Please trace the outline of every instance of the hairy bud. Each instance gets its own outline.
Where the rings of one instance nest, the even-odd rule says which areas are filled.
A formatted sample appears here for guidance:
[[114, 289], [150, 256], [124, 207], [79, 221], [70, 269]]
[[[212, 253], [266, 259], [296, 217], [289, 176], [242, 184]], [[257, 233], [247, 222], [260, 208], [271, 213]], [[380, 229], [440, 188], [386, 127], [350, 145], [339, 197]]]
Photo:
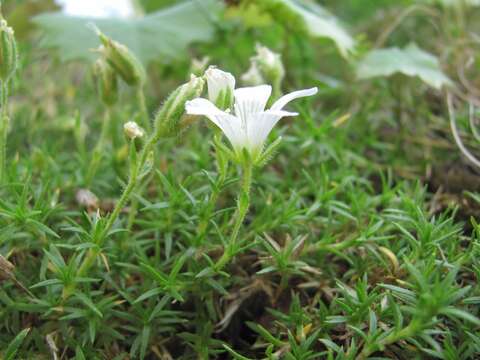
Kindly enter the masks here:
[[134, 121], [130, 121], [126, 123], [125, 123], [123, 129], [124, 127], [124, 132], [126, 136], [130, 139], [141, 138], [145, 135], [145, 131], [135, 122]]
[[7, 23], [3, 18], [0, 21], [0, 81], [8, 81], [15, 71], [17, 66], [17, 48], [13, 29], [7, 25]]
[[192, 61], [190, 67], [190, 72], [195, 75], [197, 76], [201, 76], [205, 71], [207, 67], [210, 60], [211, 59], [207, 56], [204, 57], [200, 59], [196, 58], [192, 59]]
[[190, 81], [177, 88], [167, 99], [165, 103], [157, 115], [155, 121], [156, 130], [157, 134], [162, 133], [165, 135], [170, 135], [176, 132], [181, 118], [185, 111], [185, 103], [188, 101], [200, 96], [204, 87], [204, 80], [200, 77], [192, 75]]
[[245, 73], [241, 75], [241, 79], [244, 85], [251, 86], [257, 86], [265, 83], [266, 82], [263, 78], [257, 65], [255, 62], [252, 62], [250, 68]]
[[281, 58], [280, 54], [276, 53], [272, 51], [268, 48], [259, 44], [258, 43], [256, 47], [257, 55], [251, 59], [253, 65], [255, 64], [262, 76], [267, 82], [275, 84], [276, 83], [280, 83], [283, 79], [285, 75], [285, 70]]
[[99, 37], [102, 44], [99, 51], [102, 52], [106, 60], [109, 64], [116, 72], [128, 85], [135, 87], [142, 86], [145, 81], [146, 77], [145, 69], [138, 59], [126, 46], [115, 41], [105, 35], [99, 31], [97, 31]]
[[97, 83], [97, 87], [98, 93], [103, 103], [108, 106], [112, 106], [117, 102], [118, 98], [118, 82], [116, 73], [110, 65], [103, 59], [99, 59], [95, 62], [94, 69], [94, 73]]

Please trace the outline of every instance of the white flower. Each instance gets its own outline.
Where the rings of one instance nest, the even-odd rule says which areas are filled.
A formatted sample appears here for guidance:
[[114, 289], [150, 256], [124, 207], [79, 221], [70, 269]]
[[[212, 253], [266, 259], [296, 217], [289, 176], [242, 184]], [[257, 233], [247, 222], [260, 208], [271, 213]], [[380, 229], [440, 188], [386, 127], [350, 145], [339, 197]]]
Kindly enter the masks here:
[[233, 93], [235, 86], [235, 79], [232, 74], [223, 71], [211, 66], [207, 70], [205, 73], [208, 89], [208, 96], [211, 102], [224, 109], [230, 107], [233, 101]]
[[130, 122], [125, 123], [123, 127], [124, 128], [124, 132], [129, 139], [132, 139], [139, 138], [143, 137], [145, 133], [143, 129], [135, 122], [133, 121], [128, 121]]
[[260, 85], [260, 86], [240, 88], [234, 90], [234, 96], [235, 100], [234, 109], [234, 113], [225, 112], [219, 109], [210, 101], [206, 99], [200, 98], [195, 99], [186, 103], [186, 113], [193, 115], [204, 115], [220, 128], [229, 140], [238, 156], [245, 149], [247, 150], [254, 161], [257, 159], [269, 134], [275, 125], [282, 117], [289, 116], [296, 116], [298, 113], [284, 111], [283, 108], [287, 103], [295, 99], [313, 95], [317, 93], [317, 87], [293, 92], [282, 97], [274, 103], [269, 110], [265, 110], [266, 105], [271, 94], [272, 90], [271, 85]]

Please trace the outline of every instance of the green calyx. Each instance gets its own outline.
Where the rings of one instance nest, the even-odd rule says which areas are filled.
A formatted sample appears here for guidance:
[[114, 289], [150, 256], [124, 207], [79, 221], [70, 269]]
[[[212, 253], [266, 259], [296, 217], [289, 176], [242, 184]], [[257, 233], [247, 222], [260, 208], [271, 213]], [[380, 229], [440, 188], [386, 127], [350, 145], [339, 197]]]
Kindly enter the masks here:
[[155, 124], [156, 132], [168, 135], [176, 133], [181, 119], [185, 112], [185, 103], [188, 101], [200, 96], [203, 90], [205, 82], [201, 77], [196, 77], [192, 76], [191, 80], [187, 83], [179, 87], [169, 96], [157, 115], [155, 119]]
[[16, 42], [14, 36], [14, 32], [12, 28], [8, 26], [6, 21], [2, 18], [0, 21], [0, 80], [4, 82], [8, 81], [14, 73], [16, 69], [17, 65], [17, 58], [18, 56]]
[[118, 100], [118, 80], [117, 75], [114, 69], [103, 59], [98, 59], [94, 66], [94, 75], [96, 79], [97, 83], [97, 89], [100, 97], [102, 101], [105, 105], [110, 106], [114, 105]]
[[143, 85], [146, 79], [146, 75], [144, 67], [135, 55], [125, 46], [111, 39], [102, 33], [98, 34], [103, 46], [101, 51], [104, 55], [107, 62], [116, 72], [129, 86], [138, 87]]

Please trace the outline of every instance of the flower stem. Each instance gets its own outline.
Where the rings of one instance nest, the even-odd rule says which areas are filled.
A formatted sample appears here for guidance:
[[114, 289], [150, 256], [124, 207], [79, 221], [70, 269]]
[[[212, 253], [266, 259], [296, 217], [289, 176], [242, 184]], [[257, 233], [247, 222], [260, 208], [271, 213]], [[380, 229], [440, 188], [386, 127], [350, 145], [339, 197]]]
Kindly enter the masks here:
[[215, 270], [218, 271], [222, 269], [232, 258], [236, 252], [238, 234], [248, 211], [250, 206], [250, 193], [252, 178], [252, 164], [249, 162], [243, 166], [243, 175], [241, 191], [238, 201], [234, 226], [228, 243], [221, 257], [214, 266]]
[[8, 88], [6, 82], [2, 82], [1, 86], [0, 103], [1, 108], [0, 123], [0, 184], [4, 182], [6, 178], [6, 157], [7, 141], [7, 137], [9, 122], [8, 114], [7, 110]]
[[[90, 248], [84, 258], [77, 272], [77, 277], [82, 277], [86, 275], [88, 271], [94, 263], [99, 253], [99, 251], [108, 237], [108, 234], [130, 197], [132, 193], [137, 185], [139, 179], [138, 175], [147, 160], [149, 154], [155, 144], [162, 136], [162, 132], [158, 131], [156, 133], [152, 134], [143, 147], [137, 162], [130, 170], [129, 180], [121, 196], [114, 209], [108, 217], [108, 220], [99, 237], [95, 248]], [[63, 300], [65, 300], [75, 291], [75, 283], [72, 283], [64, 288], [62, 296]]]
[[6, 153], [7, 141], [8, 121], [8, 117], [2, 115], [0, 118], [0, 184], [1, 184], [5, 181], [6, 175]]
[[110, 109], [108, 106], [105, 111], [104, 118], [102, 123], [100, 136], [98, 141], [93, 151], [92, 157], [85, 179], [85, 186], [89, 187], [97, 171], [101, 161], [102, 157], [103, 150], [105, 145], [108, 131], [110, 124], [111, 114]]
[[272, 86], [272, 98], [271, 96], [272, 101], [277, 100], [282, 96], [282, 92], [281, 88], [282, 78], [278, 77], [277, 77], [273, 83]]
[[139, 86], [136, 93], [138, 104], [140, 109], [141, 123], [147, 132], [148, 133], [150, 133], [152, 129], [148, 112], [148, 109], [146, 103], [145, 94], [143, 88], [144, 87]]
[[127, 202], [137, 183], [137, 178], [138, 166], [136, 166], [133, 174], [131, 174], [128, 182], [122, 194], [113, 211], [110, 215], [99, 239], [105, 239], [119, 215], [122, 209], [123, 209]]
[[195, 246], [197, 247], [201, 245], [205, 236], [207, 232], [209, 223], [220, 193], [225, 180], [224, 176], [220, 175], [212, 192], [208, 200], [205, 213], [201, 219], [197, 226], [196, 233], [198, 234], [195, 240]]

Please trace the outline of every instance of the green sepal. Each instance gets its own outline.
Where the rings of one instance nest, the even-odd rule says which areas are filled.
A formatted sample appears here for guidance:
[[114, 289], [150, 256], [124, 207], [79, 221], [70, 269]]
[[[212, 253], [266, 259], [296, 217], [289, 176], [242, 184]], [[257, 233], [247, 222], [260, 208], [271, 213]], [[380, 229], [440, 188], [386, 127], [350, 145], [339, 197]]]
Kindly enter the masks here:
[[257, 167], [262, 167], [266, 165], [273, 157], [282, 140], [282, 137], [279, 137], [269, 145], [260, 155], [255, 161], [254, 164]]
[[124, 45], [118, 42], [113, 40], [97, 30], [99, 38], [103, 45], [102, 51], [106, 60], [122, 79], [127, 84], [134, 87], [140, 87], [146, 82], [146, 73], [144, 67], [134, 54]]

